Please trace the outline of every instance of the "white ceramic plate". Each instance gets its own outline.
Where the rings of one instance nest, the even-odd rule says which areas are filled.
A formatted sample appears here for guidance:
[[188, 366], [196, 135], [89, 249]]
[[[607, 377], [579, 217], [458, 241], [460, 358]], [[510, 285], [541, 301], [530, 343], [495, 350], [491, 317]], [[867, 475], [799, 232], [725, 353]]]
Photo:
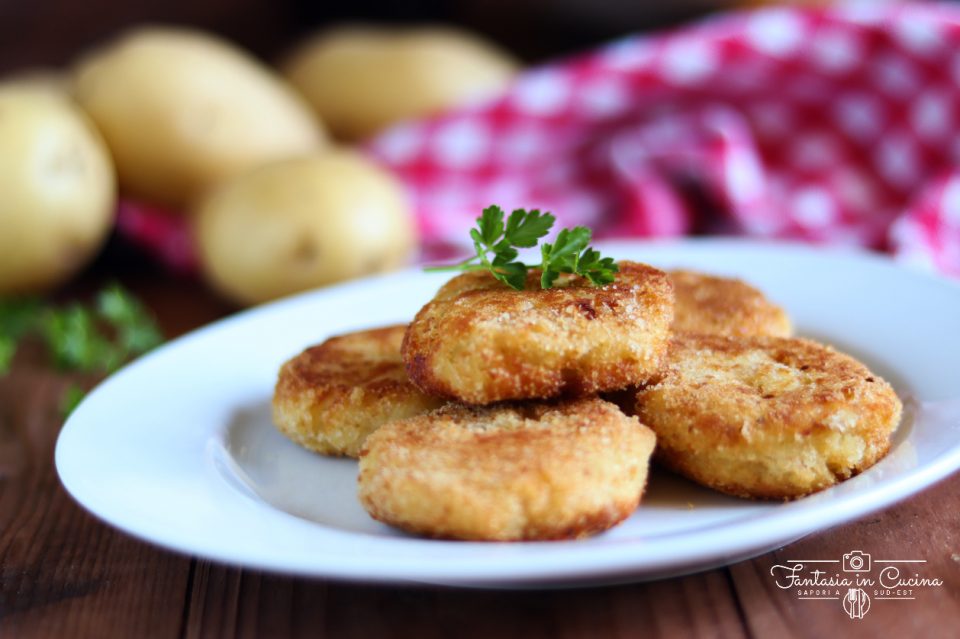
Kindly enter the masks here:
[[827, 341], [857, 356], [890, 381], [910, 406], [888, 457], [864, 474], [820, 494], [789, 504], [754, 503], [722, 496], [667, 474], [655, 473], [640, 509], [620, 527], [586, 541], [532, 543], [471, 543], [428, 540], [407, 536], [370, 519], [355, 499], [356, 462], [313, 455], [284, 440], [271, 426], [269, 404], [278, 365], [303, 348], [340, 332], [409, 320], [445, 278], [412, 270], [301, 295], [236, 315], [173, 342], [119, 372], [96, 389], [67, 421], [56, 448], [56, 465], [64, 486], [86, 509], [125, 532], [167, 548], [223, 562], [279, 572], [367, 581], [415, 581], [469, 585], [550, 585], [652, 578], [695, 571], [755, 555], [804, 535], [877, 510], [918, 491], [960, 467], [960, 372], [960, 285], [898, 267], [886, 259], [855, 252], [831, 252], [794, 245], [711, 240], [674, 243], [607, 243], [603, 253], [668, 267], [683, 266], [747, 278], [790, 311], [801, 334]]

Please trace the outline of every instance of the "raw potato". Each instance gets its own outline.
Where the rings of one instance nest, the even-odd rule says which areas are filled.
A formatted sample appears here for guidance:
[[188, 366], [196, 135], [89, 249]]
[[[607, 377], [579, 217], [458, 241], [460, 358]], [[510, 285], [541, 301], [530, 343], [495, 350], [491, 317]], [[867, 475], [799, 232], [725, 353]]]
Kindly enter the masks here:
[[135, 196], [182, 209], [213, 184], [268, 161], [311, 152], [321, 147], [324, 136], [308, 105], [283, 80], [249, 56], [224, 41], [203, 33], [181, 29], [153, 28], [134, 31], [79, 63], [74, 78], [75, 97], [100, 128], [116, 161], [121, 188]]
[[468, 33], [450, 28], [424, 27], [411, 29], [364, 26], [343, 27], [322, 33], [302, 46], [285, 65], [285, 75], [308, 99], [335, 136], [347, 141], [367, 137], [398, 121], [422, 116], [494, 95], [503, 90], [519, 69], [517, 62], [492, 44]]
[[194, 228], [202, 266], [209, 281], [225, 295], [241, 303], [258, 303], [288, 294], [398, 267], [406, 261], [415, 245], [414, 221], [402, 188], [393, 177], [352, 151], [338, 150], [323, 154], [273, 163], [228, 181], [206, 198], [194, 215]]
[[115, 176], [107, 149], [93, 125], [75, 105], [49, 88], [32, 87], [16, 82], [0, 87], [0, 296], [41, 291], [61, 283], [89, 260], [100, 248], [112, 224], [116, 198]]

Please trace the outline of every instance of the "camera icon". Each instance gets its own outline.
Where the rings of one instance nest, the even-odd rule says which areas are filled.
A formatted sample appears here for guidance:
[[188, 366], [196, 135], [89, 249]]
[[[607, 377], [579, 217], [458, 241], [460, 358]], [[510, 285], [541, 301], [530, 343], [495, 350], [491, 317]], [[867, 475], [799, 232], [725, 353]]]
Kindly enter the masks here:
[[842, 556], [842, 570], [845, 572], [869, 572], [871, 568], [871, 555], [858, 550], [854, 550]]

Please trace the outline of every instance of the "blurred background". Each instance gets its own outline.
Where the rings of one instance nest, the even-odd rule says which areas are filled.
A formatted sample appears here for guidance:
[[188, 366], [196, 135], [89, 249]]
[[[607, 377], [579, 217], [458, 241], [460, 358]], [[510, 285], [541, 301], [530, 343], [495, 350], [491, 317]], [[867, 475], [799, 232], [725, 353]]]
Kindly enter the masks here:
[[0, 72], [8, 72], [27, 67], [66, 64], [80, 52], [129, 27], [143, 22], [187, 25], [207, 29], [232, 40], [265, 59], [274, 59], [315, 29], [347, 21], [384, 22], [402, 24], [436, 22], [459, 25], [483, 34], [528, 61], [535, 61], [574, 51], [626, 33], [672, 26], [709, 13], [738, 6], [760, 6], [774, 2], [722, 0], [468, 0], [360, 0], [345, 2], [238, 0], [172, 0], [162, 3], [141, 1], [91, 0], [86, 2], [3, 0], [0, 4]]
[[960, 273], [960, 179], [952, 174], [960, 157], [959, 16], [954, 5], [917, 2], [763, 2], [759, 0], [436, 0], [333, 3], [200, 0], [164, 2], [1, 0], [0, 10], [0, 300], [70, 292], [79, 283], [146, 271], [173, 288], [192, 281], [232, 309], [414, 263], [450, 259], [470, 248], [466, 230], [485, 205], [550, 209], [562, 226], [589, 225], [597, 237], [658, 237], [721, 233], [868, 247], [935, 270]]

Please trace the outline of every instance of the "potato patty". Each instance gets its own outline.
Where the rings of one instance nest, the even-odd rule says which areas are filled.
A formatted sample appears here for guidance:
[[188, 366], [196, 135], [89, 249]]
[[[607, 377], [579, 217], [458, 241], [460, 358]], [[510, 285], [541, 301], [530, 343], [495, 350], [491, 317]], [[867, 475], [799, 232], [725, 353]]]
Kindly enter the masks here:
[[409, 531], [434, 537], [476, 540], [528, 540], [578, 538], [606, 530], [629, 516], [637, 506], [645, 486], [650, 456], [655, 444], [655, 435], [634, 417], [627, 417], [612, 404], [595, 398], [548, 403], [538, 402], [477, 407], [452, 404], [428, 414], [389, 423], [369, 437], [360, 455], [359, 499], [373, 518]]
[[332, 338], [317, 346], [312, 347], [285, 363], [280, 371], [273, 401], [274, 422], [279, 431], [300, 445], [323, 454], [356, 457], [366, 437], [387, 421], [413, 416], [443, 405], [443, 400], [426, 395], [409, 381], [400, 357], [400, 345], [407, 326], [399, 325], [353, 333]]
[[792, 336], [792, 324], [785, 311], [768, 300], [762, 292], [741, 280], [714, 276], [691, 271], [676, 270], [669, 273], [675, 292], [675, 313], [673, 327], [674, 332], [682, 332], [739, 336], [767, 335], [781, 337]]
[[454, 278], [441, 288], [433, 300], [421, 309], [408, 329], [401, 351], [410, 377], [423, 391], [473, 404], [485, 404], [502, 400], [555, 397], [562, 395], [579, 396], [623, 388], [650, 380], [659, 370], [667, 346], [673, 314], [673, 290], [666, 274], [650, 266], [623, 261], [614, 283], [597, 288], [578, 276], [563, 275], [551, 289], [540, 289], [540, 271], [530, 271], [526, 290], [514, 291], [485, 272], [470, 272]]
[[658, 436], [657, 460], [691, 479], [719, 491], [747, 498], [790, 499], [824, 489], [869, 468], [888, 452], [891, 434], [900, 420], [902, 405], [891, 386], [853, 358], [810, 340], [769, 337], [739, 338], [684, 334], [673, 339], [664, 378], [658, 383], [638, 391], [634, 411]]

